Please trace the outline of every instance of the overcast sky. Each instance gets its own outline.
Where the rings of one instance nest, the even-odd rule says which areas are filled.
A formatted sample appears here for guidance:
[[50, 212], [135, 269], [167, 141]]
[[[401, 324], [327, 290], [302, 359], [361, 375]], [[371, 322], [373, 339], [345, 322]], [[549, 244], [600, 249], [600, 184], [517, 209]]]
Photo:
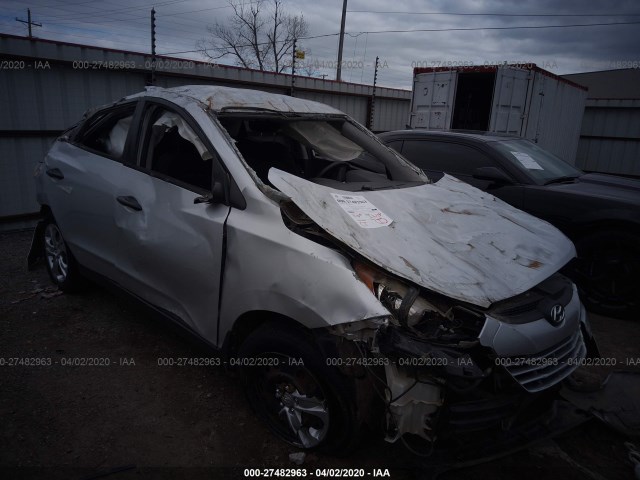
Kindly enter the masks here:
[[[376, 56], [380, 57], [378, 85], [411, 89], [412, 67], [417, 64], [428, 66], [447, 64], [479, 65], [508, 62], [534, 63], [556, 74], [572, 73], [620, 68], [624, 62], [640, 62], [640, 3], [636, 0], [564, 0], [521, 0], [517, 2], [501, 0], [435, 0], [429, 1], [407, 0], [349, 0], [344, 48], [343, 80], [370, 84], [373, 80], [373, 66]], [[28, 1], [0, 0], [0, 32], [26, 36], [27, 26], [15, 21], [15, 17], [26, 19], [26, 6], [30, 6], [33, 20], [43, 27], [32, 27], [35, 37], [149, 53], [149, 11], [155, 5], [157, 17], [157, 50], [159, 54], [196, 50], [196, 41], [207, 36], [206, 26], [217, 20], [222, 22], [232, 13], [226, 0], [103, 0], [99, 2], [84, 0], [34, 0]], [[343, 0], [283, 0], [287, 11], [294, 14], [303, 14], [310, 27], [309, 36], [338, 34]], [[314, 74], [334, 78], [339, 36], [335, 35], [301, 41], [299, 46], [307, 52], [305, 61], [316, 68]], [[502, 29], [508, 27], [630, 22], [639, 23], [602, 26], [524, 29]], [[433, 30], [487, 28], [494, 30], [460, 30], [396, 33], [370, 33], [391, 30]], [[196, 52], [173, 55], [178, 57], [201, 58]], [[498, 14], [502, 15], [439, 15], [435, 13]], [[537, 14], [546, 16], [509, 16], [505, 14]], [[220, 63], [235, 64], [230, 57]]]

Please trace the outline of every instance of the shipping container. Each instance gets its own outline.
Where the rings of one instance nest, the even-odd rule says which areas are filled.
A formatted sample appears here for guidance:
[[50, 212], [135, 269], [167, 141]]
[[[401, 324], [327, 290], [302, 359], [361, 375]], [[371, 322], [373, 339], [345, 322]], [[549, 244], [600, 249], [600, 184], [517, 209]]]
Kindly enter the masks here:
[[570, 163], [574, 164], [587, 93], [587, 88], [546, 71], [534, 65], [520, 66], [495, 66], [444, 68], [414, 68], [413, 90], [409, 125], [413, 128], [423, 128], [433, 130], [478, 130], [517, 135], [531, 140]]

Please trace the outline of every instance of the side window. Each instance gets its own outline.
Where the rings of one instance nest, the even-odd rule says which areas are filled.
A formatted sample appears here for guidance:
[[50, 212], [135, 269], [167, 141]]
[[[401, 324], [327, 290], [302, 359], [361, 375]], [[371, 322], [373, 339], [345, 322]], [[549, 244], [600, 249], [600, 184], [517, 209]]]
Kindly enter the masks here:
[[126, 141], [131, 125], [135, 108], [135, 104], [114, 110], [99, 113], [87, 122], [76, 143], [100, 154], [117, 160], [121, 158], [124, 151]]
[[405, 140], [402, 152], [405, 157], [420, 168], [427, 170], [442, 171], [448, 173], [471, 176], [476, 168], [487, 166], [495, 166], [495, 163], [484, 153], [474, 148], [469, 146], [446, 142], [419, 140]]
[[387, 146], [398, 152], [401, 152], [402, 148], [403, 141], [401, 140], [392, 140], [394, 141], [384, 142]]
[[212, 187], [212, 171], [213, 155], [186, 121], [178, 114], [168, 109], [156, 106], [149, 109], [147, 113], [148, 117], [143, 152], [143, 166], [169, 181], [173, 180], [182, 186], [193, 187], [210, 191]]

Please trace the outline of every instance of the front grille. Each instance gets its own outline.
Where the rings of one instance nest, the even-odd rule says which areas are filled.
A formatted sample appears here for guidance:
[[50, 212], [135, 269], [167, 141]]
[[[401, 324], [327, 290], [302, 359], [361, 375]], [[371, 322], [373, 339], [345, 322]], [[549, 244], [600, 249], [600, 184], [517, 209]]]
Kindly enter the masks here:
[[498, 313], [503, 316], [515, 316], [530, 312], [535, 311], [540, 300], [538, 297], [536, 300], [527, 303], [523, 303], [512, 307], [501, 310]]
[[572, 373], [586, 356], [586, 348], [581, 331], [579, 329], [576, 334], [567, 338], [549, 349], [534, 355], [515, 357], [503, 357], [505, 368], [520, 385], [529, 392], [538, 392], [546, 389], [558, 383]]

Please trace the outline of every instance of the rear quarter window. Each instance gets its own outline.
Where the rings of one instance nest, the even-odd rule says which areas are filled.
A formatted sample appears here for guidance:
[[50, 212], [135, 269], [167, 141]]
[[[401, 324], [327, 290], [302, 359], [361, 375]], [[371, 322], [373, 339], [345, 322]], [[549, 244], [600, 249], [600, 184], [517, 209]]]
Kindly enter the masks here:
[[74, 142], [76, 144], [102, 156], [113, 159], [120, 159], [123, 155], [126, 142], [132, 124], [135, 107], [135, 105], [125, 107], [114, 110], [104, 111], [96, 114], [86, 122], [80, 130]]

